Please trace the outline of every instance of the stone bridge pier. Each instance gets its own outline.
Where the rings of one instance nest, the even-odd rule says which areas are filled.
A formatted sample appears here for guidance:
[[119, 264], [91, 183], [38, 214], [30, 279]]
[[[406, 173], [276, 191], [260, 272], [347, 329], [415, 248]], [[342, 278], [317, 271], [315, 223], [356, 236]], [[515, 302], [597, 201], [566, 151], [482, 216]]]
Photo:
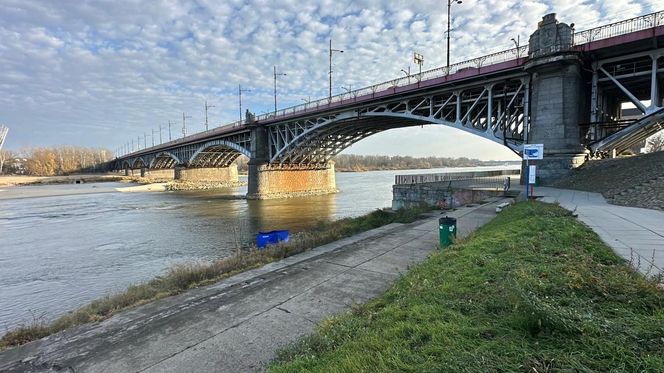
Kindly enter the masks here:
[[582, 73], [583, 62], [579, 52], [572, 50], [573, 29], [568, 25], [557, 21], [554, 14], [548, 14], [539, 24], [538, 28], [531, 36], [529, 42], [529, 60], [523, 68], [530, 74], [531, 91], [530, 104], [530, 128], [526, 130], [527, 136], [526, 143], [544, 144], [544, 159], [536, 161], [538, 178], [545, 183], [566, 176], [570, 170], [583, 164], [587, 154], [581, 142], [579, 124], [588, 120], [582, 113], [588, 113], [587, 93]]
[[176, 166], [174, 172], [174, 180], [200, 182], [223, 183], [237, 183], [239, 180], [237, 166], [238, 165], [232, 164], [227, 167], [211, 167], [189, 168], [181, 166]]
[[252, 127], [251, 156], [248, 166], [248, 188], [247, 199], [265, 199], [291, 197], [300, 195], [323, 194], [339, 192], [336, 186], [334, 163], [330, 162], [324, 165], [309, 165], [305, 166], [293, 165], [273, 165], [269, 163], [268, 144], [267, 133], [265, 128], [254, 125]]

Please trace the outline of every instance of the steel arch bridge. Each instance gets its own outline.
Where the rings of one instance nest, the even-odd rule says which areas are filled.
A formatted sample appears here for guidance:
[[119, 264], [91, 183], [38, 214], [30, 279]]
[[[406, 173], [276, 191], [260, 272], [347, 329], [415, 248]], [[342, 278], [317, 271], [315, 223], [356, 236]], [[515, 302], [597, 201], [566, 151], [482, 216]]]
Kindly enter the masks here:
[[[330, 159], [349, 146], [367, 137], [390, 129], [430, 124], [444, 125], [476, 135], [506, 146], [516, 152], [523, 141], [524, 129], [528, 124], [528, 76], [520, 72], [508, 76], [502, 75], [489, 80], [484, 77], [481, 82], [471, 82], [450, 87], [421, 91], [416, 94], [404, 94], [389, 100], [382, 100], [360, 104], [322, 115], [313, 115], [267, 125], [268, 149], [268, 164], [275, 166], [315, 166], [327, 163]], [[349, 98], [350, 103], [361, 102], [357, 97]]]
[[[387, 130], [420, 125], [441, 125], [484, 138], [519, 152], [523, 144], [530, 141], [548, 144], [552, 156], [550, 175], [577, 165], [578, 157], [599, 156], [631, 147], [662, 128], [664, 113], [662, 100], [664, 63], [664, 11], [650, 14], [579, 32], [555, 19], [555, 14], [545, 15], [527, 45], [384, 82], [347, 93], [279, 110], [149, 148], [129, 151], [128, 144], [110, 167], [117, 169], [224, 168], [241, 155], [249, 156], [251, 165], [260, 166], [260, 170], [322, 170], [335, 155], [362, 139]], [[621, 103], [632, 102], [640, 112], [639, 116], [626, 119], [621, 111]], [[647, 108], [642, 100], [651, 100]]]

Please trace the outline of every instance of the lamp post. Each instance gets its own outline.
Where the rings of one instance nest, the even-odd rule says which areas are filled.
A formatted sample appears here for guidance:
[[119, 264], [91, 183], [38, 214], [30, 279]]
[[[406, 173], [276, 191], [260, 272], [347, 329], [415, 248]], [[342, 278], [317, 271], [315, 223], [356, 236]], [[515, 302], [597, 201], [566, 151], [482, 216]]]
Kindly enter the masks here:
[[[340, 87], [344, 90], [349, 94], [349, 98], [353, 98], [351, 96], [352, 89], [352, 85], [347, 86], [349, 87], [342, 86]], [[342, 98], [343, 100], [343, 95]]]
[[169, 119], [168, 124], [169, 141], [172, 141], [171, 130], [171, 125], [172, 123]]
[[160, 123], [159, 126], [159, 140], [160, 146], [163, 142], [162, 141], [162, 127]]
[[415, 53], [414, 51], [414, 63], [418, 64], [419, 66], [419, 73], [418, 82], [422, 80], [422, 67], [424, 59], [424, 56], [418, 53]]
[[521, 36], [517, 35], [517, 39], [511, 38], [511, 41], [515, 44], [516, 48], [516, 52], [517, 60], [520, 56], [520, 37]]
[[208, 109], [211, 108], [216, 107], [213, 105], [209, 105], [207, 104], [207, 100], [205, 100], [205, 127], [207, 132], [208, 130]]
[[410, 64], [408, 67], [408, 71], [407, 71], [403, 69], [399, 70], [402, 72], [407, 75], [408, 80], [408, 84], [410, 84]]
[[273, 74], [274, 80], [274, 111], [276, 117], [277, 107], [277, 76], [285, 76], [288, 74], [284, 73], [277, 73], [276, 64], [274, 67], [274, 76]]
[[183, 138], [186, 137], [187, 132], [186, 129], [186, 119], [189, 118], [193, 118], [190, 116], [185, 116], [185, 112], [183, 112], [182, 115], [183, 125], [182, 130]]
[[447, 70], [449, 73], [450, 61], [450, 38], [451, 18], [451, 7], [453, 3], [457, 4], [461, 4], [463, 0], [448, 0], [447, 3], [447, 57]]
[[331, 104], [332, 94], [332, 56], [333, 52], [337, 52], [341, 53], [345, 52], [343, 50], [333, 49], [332, 48], [332, 41], [330, 38], [329, 43], [329, 101]]
[[239, 108], [240, 120], [240, 124], [242, 121], [242, 92], [249, 92], [252, 90], [246, 89], [242, 89], [240, 84], [238, 85], [239, 101]]
[[155, 145], [155, 138], [154, 133], [155, 135], [155, 130], [153, 129], [151, 129], [152, 133], [151, 135], [152, 143], [153, 148]]

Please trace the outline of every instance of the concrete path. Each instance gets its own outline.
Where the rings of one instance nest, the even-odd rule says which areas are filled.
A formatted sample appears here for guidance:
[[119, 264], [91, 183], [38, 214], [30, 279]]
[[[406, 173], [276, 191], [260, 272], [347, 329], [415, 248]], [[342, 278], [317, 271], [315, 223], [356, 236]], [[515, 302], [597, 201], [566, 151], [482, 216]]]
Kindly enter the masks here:
[[578, 218], [595, 231], [601, 239], [642, 273], [649, 276], [664, 272], [664, 211], [614, 205], [608, 203], [601, 194], [581, 191], [540, 187], [535, 190], [535, 195], [542, 196], [543, 202], [558, 202], [561, 206], [578, 214]]
[[[381, 294], [413, 264], [423, 261], [438, 246], [438, 214], [430, 218], [406, 225], [392, 224], [314, 249], [308, 252], [237, 275], [210, 286], [194, 290], [121, 313], [99, 324], [81, 326], [0, 354], [0, 371], [138, 372], [238, 372], [263, 370], [278, 349], [313, 331], [316, 325], [327, 316], [348, 310], [354, 303], [362, 303]], [[496, 202], [482, 206], [462, 208], [448, 215], [458, 218], [458, 232], [462, 237], [494, 218]]]

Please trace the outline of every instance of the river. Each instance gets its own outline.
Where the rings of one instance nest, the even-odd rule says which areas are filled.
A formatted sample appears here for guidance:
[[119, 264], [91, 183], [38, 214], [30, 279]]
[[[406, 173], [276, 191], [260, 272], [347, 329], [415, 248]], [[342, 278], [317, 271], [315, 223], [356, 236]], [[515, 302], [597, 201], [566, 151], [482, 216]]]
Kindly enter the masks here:
[[[286, 199], [258, 201], [231, 198], [246, 194], [246, 187], [207, 191], [120, 193], [115, 188], [128, 186], [120, 183], [73, 184], [44, 186], [0, 187], [0, 330], [4, 331], [35, 319], [48, 321], [102, 296], [123, 290], [129, 285], [153, 278], [177, 263], [209, 261], [225, 257], [237, 246], [252, 241], [257, 231], [285, 229], [295, 232], [305, 230], [323, 221], [362, 215], [375, 209], [391, 205], [391, 188], [396, 174], [428, 173], [463, 170], [445, 169], [385, 171], [354, 173], [336, 173], [337, 185], [341, 192], [337, 194]], [[468, 170], [505, 168], [485, 167]]]

